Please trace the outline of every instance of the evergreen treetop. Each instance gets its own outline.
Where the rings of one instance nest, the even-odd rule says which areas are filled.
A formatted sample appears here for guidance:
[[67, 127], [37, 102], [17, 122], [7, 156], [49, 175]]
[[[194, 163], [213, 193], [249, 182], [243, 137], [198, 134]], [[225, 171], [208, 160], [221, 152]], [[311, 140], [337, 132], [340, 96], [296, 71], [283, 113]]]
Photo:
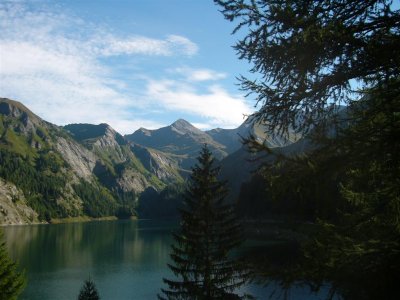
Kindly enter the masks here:
[[0, 300], [16, 300], [23, 289], [26, 283], [25, 278], [23, 273], [17, 271], [16, 264], [9, 258], [6, 247], [5, 243], [3, 240], [3, 233], [0, 228]]
[[78, 300], [99, 300], [100, 298], [96, 287], [94, 282], [89, 278], [88, 280], [85, 280], [84, 284], [82, 287], [78, 297]]

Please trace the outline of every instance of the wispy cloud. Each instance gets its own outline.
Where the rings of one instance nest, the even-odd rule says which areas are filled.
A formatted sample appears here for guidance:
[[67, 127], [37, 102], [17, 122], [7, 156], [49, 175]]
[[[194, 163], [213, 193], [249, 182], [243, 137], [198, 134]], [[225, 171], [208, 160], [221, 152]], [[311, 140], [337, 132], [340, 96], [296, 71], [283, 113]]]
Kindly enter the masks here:
[[207, 69], [201, 68], [203, 69], [196, 69], [185, 67], [180, 67], [182, 68], [177, 68], [172, 71], [183, 75], [184, 75], [188, 81], [196, 82], [207, 81], [215, 81], [223, 79], [227, 77], [227, 73], [218, 72], [213, 70]]
[[189, 56], [195, 55], [199, 47], [185, 36], [167, 35], [164, 40], [140, 36], [120, 37], [112, 34], [103, 28], [95, 26], [75, 17], [43, 7], [33, 10], [23, 3], [7, 2], [0, 3], [0, 95], [22, 101], [41, 116], [54, 123], [63, 124], [74, 122], [109, 123], [123, 133], [130, 132], [139, 125], [138, 121], [150, 127], [161, 124], [137, 118], [134, 113], [129, 113], [129, 108], [135, 105], [131, 97], [124, 92], [125, 83], [113, 78], [112, 69], [99, 60], [106, 56], [129, 55], [164, 56], [184, 55]]
[[164, 38], [166, 39], [157, 39], [140, 36], [128, 37], [124, 39], [109, 35], [103, 33], [101, 39], [91, 41], [89, 49], [99, 56], [133, 55], [138, 54], [142, 55], [165, 56], [174, 56], [178, 55], [191, 56], [196, 54], [198, 50], [198, 46], [187, 38], [182, 36], [174, 35], [169, 35]]

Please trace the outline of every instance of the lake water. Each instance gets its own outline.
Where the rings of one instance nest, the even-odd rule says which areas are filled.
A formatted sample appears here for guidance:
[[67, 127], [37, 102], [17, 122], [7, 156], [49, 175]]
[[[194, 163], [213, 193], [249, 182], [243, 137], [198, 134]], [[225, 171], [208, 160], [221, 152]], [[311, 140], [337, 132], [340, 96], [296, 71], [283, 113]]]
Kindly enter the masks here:
[[[8, 226], [3, 228], [7, 245], [11, 256], [14, 260], [18, 260], [20, 266], [25, 269], [28, 280], [28, 284], [20, 299], [39, 300], [51, 300], [76, 299], [84, 280], [90, 277], [94, 280], [102, 300], [118, 300], [133, 299], [137, 300], [156, 299], [161, 287], [163, 288], [162, 277], [174, 278], [166, 265], [169, 260], [170, 246], [172, 242], [171, 232], [176, 226], [176, 222], [164, 221], [138, 220], [140, 221], [113, 221], [61, 224], [51, 225]], [[321, 296], [310, 295], [307, 288], [293, 288], [290, 292], [290, 299], [300, 300], [304, 299], [321, 299]], [[266, 289], [255, 284], [244, 288], [248, 292], [256, 296], [260, 299], [267, 299], [272, 287]]]

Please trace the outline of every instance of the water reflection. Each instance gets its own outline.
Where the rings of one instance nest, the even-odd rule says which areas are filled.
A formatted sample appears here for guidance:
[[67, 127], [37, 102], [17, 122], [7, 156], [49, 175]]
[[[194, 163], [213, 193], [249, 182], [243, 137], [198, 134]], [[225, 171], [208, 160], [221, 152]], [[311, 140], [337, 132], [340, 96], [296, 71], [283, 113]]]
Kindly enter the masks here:
[[[117, 299], [115, 293], [120, 294], [119, 299], [130, 299], [135, 295], [142, 293], [149, 296], [149, 291], [145, 291], [144, 287], [151, 281], [155, 282], [152, 296], [149, 298], [154, 298], [159, 289], [162, 278], [167, 273], [166, 264], [169, 258], [170, 245], [172, 241], [169, 232], [175, 227], [175, 222], [134, 221], [117, 221], [113, 222], [103, 222], [6, 227], [4, 231], [7, 244], [12, 258], [18, 260], [21, 267], [27, 270], [28, 280], [28, 286], [21, 299], [75, 299], [83, 280], [90, 274], [95, 280], [99, 287], [104, 299]], [[134, 283], [142, 282], [146, 278], [150, 280], [143, 285]], [[126, 283], [128, 287], [120, 286]], [[115, 291], [115, 287], [122, 287]], [[108, 291], [107, 287], [114, 291]]]

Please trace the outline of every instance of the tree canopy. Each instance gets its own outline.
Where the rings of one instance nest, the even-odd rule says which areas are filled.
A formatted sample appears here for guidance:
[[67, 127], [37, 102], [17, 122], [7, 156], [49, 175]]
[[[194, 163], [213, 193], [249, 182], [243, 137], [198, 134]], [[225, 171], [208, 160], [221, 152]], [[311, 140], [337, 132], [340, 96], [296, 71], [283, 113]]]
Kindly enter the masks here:
[[255, 115], [267, 122], [273, 127], [279, 127], [282, 133], [291, 127], [304, 131], [321, 122], [341, 104], [345, 104], [363, 97], [354, 90], [382, 85], [400, 75], [400, 10], [395, 10], [391, 0], [323, 0], [319, 1], [277, 0], [215, 0], [226, 19], [236, 23], [234, 33], [246, 31], [234, 47], [241, 59], [245, 59], [252, 63], [251, 73], [260, 75], [259, 79], [251, 79], [241, 76], [241, 87], [250, 94], [255, 94], [257, 102], [262, 105]]

